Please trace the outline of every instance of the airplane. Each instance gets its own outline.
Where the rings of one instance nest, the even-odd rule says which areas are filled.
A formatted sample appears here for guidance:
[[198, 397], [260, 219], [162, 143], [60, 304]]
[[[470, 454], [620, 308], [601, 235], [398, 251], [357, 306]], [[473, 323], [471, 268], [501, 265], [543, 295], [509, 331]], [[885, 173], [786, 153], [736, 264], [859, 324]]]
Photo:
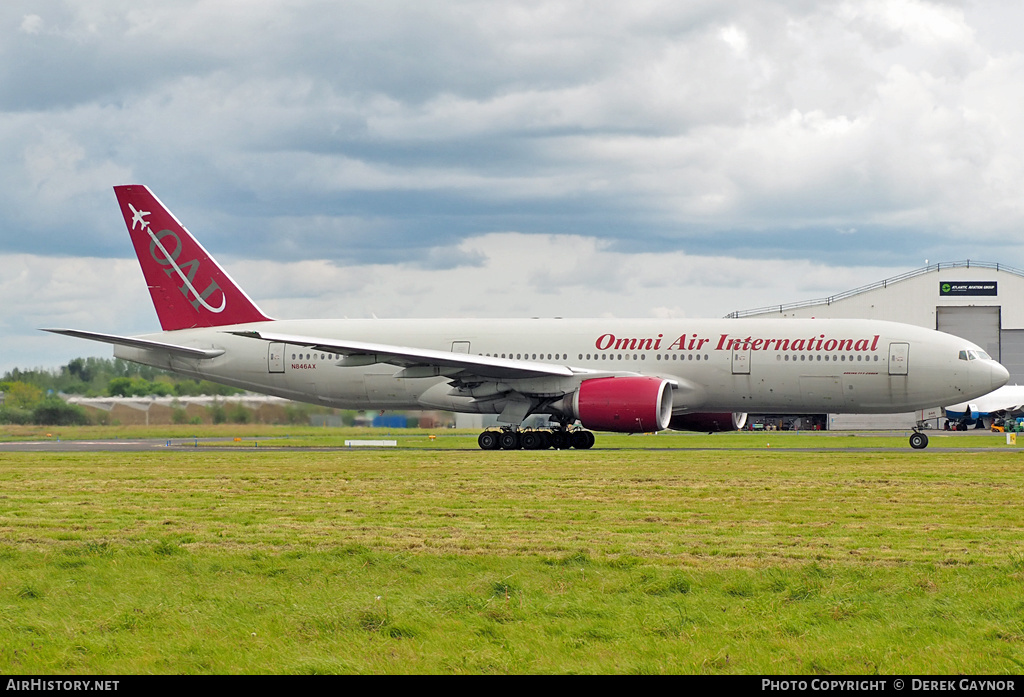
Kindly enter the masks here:
[[[113, 187], [163, 331], [131, 337], [74, 329], [45, 329], [50, 332], [113, 344], [116, 357], [257, 392], [330, 407], [383, 410], [436, 409], [478, 414], [496, 414], [500, 428], [485, 429], [477, 438], [480, 449], [591, 448], [595, 442], [594, 430], [624, 433], [657, 432], [665, 429], [719, 431], [742, 429], [748, 413], [893, 413], [974, 399], [1005, 384], [1009, 372], [974, 344], [955, 336], [915, 326], [879, 320], [764, 318], [728, 319], [274, 319], [266, 315], [145, 185]], [[547, 415], [550, 428], [524, 429], [520, 427], [531, 414]], [[927, 447], [928, 437], [915, 429], [909, 440], [914, 449]]]
[[947, 419], [946, 430], [964, 431], [973, 426], [980, 428], [991, 429], [993, 421], [999, 418], [1012, 418], [1024, 413], [1024, 386], [1012, 385], [1004, 385], [994, 391], [973, 400], [947, 406], [943, 410]]

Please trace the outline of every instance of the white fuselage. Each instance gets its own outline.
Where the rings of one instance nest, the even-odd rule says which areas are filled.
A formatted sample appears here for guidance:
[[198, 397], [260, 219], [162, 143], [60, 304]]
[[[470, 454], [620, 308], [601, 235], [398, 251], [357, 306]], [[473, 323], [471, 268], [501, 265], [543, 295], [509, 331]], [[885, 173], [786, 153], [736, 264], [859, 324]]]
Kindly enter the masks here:
[[962, 402], [993, 391], [1007, 380], [1006, 370], [993, 360], [959, 360], [962, 350], [978, 348], [958, 337], [914, 326], [874, 320], [832, 319], [675, 319], [375, 320], [286, 320], [158, 333], [140, 337], [184, 346], [225, 350], [218, 358], [198, 360], [155, 350], [115, 346], [115, 356], [255, 391], [333, 407], [368, 409], [410, 409], [437, 408], [466, 412], [498, 413], [504, 403], [450, 387], [451, 374], [398, 377], [399, 367], [387, 363], [344, 365], [339, 355], [295, 345], [268, 342], [229, 333], [238, 329], [352, 340], [570, 366], [576, 375], [507, 381], [510, 388], [533, 394], [559, 394], [591, 375], [631, 373], [661, 377], [673, 382], [673, 412], [893, 413]]

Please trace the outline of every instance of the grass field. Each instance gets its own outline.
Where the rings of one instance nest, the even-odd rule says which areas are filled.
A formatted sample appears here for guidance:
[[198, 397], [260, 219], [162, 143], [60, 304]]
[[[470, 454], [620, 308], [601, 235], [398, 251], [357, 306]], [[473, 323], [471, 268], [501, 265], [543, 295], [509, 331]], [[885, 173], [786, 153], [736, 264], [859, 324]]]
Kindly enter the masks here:
[[986, 452], [917, 452], [640, 449], [485, 453], [475, 450], [272, 452], [171, 448], [150, 453], [0, 453], [0, 663], [16, 673], [1020, 673], [1024, 667], [1024, 462], [1014, 447]]

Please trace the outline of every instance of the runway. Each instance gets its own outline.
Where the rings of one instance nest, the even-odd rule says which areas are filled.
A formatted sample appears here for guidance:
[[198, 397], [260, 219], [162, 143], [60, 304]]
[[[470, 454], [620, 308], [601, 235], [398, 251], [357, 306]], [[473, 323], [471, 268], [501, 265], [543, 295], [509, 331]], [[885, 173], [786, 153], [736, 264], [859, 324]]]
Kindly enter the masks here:
[[102, 452], [146, 451], [170, 448], [169, 441], [157, 439], [122, 439], [100, 440], [73, 440], [50, 439], [46, 440], [0, 442], [0, 453], [7, 452], [87, 452], [91, 451]]
[[[28, 452], [49, 453], [72, 452], [179, 452], [186, 450], [208, 453], [213, 452], [338, 452], [375, 450], [458, 451], [475, 450], [475, 447], [455, 446], [444, 443], [449, 438], [468, 438], [460, 436], [445, 436], [434, 441], [429, 446], [419, 443], [412, 445], [402, 443], [402, 437], [398, 435], [398, 445], [386, 447], [352, 447], [341, 445], [283, 445], [280, 437], [252, 438], [209, 437], [205, 438], [141, 438], [85, 439], [80, 440], [55, 438], [18, 441], [0, 441], [0, 453]], [[627, 445], [601, 446], [600, 437], [594, 451], [677, 451], [682, 452], [715, 451], [762, 452], [769, 450], [780, 452], [892, 452], [897, 453], [960, 452], [1017, 452], [1017, 446], [996, 445], [991, 440], [998, 435], [985, 431], [956, 432], [960, 446], [943, 446], [941, 437], [949, 432], [937, 431], [929, 433], [931, 440], [927, 449], [914, 451], [908, 445], [872, 447], [864, 442], [875, 437], [904, 436], [904, 431], [882, 432], [840, 432], [816, 433], [813, 437], [814, 445], [782, 447], [749, 446], [735, 445], [719, 447], [704, 445], [688, 446], [677, 442], [670, 446], [652, 445], [649, 441], [635, 447]], [[961, 440], [964, 436], [990, 439], [986, 445], [963, 446]], [[847, 441], [841, 445], [835, 444], [838, 438], [846, 439], [852, 435], [859, 436], [856, 445]], [[523, 451], [535, 453], [556, 451]]]

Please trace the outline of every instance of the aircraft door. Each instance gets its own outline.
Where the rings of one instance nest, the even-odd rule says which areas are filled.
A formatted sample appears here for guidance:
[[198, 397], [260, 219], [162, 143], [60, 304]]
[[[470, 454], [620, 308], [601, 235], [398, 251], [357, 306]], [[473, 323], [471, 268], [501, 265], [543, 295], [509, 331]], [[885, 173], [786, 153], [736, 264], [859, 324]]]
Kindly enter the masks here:
[[889, 347], [888, 370], [889, 375], [895, 375], [904, 376], [908, 375], [909, 359], [909, 343], [891, 343]]
[[284, 373], [284, 368], [285, 344], [276, 342], [271, 342], [268, 346], [268, 373]]
[[749, 349], [733, 349], [732, 354], [732, 374], [737, 375], [750, 375], [750, 356], [751, 350]]
[[451, 351], [455, 353], [470, 354], [470, 341], [453, 341], [452, 344]]

